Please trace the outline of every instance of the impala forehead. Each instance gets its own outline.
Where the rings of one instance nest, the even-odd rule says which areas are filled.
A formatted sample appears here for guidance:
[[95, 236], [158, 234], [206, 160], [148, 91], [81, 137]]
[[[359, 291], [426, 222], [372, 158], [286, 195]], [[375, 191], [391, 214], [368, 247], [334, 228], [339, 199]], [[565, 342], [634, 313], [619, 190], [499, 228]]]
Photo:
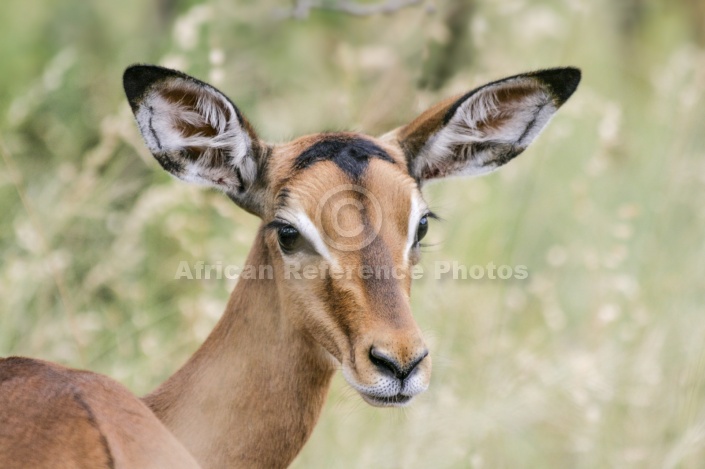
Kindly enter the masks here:
[[366, 174], [371, 161], [376, 160], [384, 161], [391, 165], [398, 166], [400, 170], [406, 170], [406, 159], [400, 147], [388, 144], [382, 141], [362, 134], [339, 132], [308, 135], [285, 144], [275, 146], [269, 162], [270, 181], [279, 181], [282, 186], [286, 185], [290, 179], [312, 168], [318, 168], [320, 162], [332, 162], [351, 180], [356, 181]]
[[293, 171], [300, 171], [310, 167], [319, 162], [326, 161], [332, 162], [352, 180], [357, 181], [365, 174], [370, 162], [374, 159], [378, 159], [394, 165], [396, 161], [390, 156], [389, 152], [370, 139], [348, 134], [329, 134], [321, 137], [297, 156], [292, 167]]

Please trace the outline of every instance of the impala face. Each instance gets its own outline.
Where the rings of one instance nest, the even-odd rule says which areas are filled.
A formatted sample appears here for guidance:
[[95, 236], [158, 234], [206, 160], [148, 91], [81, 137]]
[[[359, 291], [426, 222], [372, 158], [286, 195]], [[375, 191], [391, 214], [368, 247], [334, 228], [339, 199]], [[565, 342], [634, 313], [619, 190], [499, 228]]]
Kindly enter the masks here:
[[370, 404], [381, 406], [402, 406], [427, 388], [431, 371], [431, 359], [419, 329], [412, 316], [409, 302], [411, 269], [419, 258], [419, 243], [427, 231], [431, 213], [419, 190], [424, 182], [448, 176], [485, 174], [512, 160], [532, 142], [578, 85], [581, 73], [575, 68], [554, 69], [505, 78], [434, 106], [411, 123], [378, 138], [352, 133], [315, 134], [284, 144], [273, 145], [262, 142], [234, 104], [213, 87], [181, 73], [153, 66], [133, 66], [124, 73], [125, 89], [145, 142], [164, 169], [180, 179], [221, 189], [236, 203], [263, 220], [258, 240], [273, 268], [281, 303], [289, 320], [309, 336], [341, 365], [345, 379]]
[[412, 316], [409, 302], [411, 266], [418, 260], [420, 239], [426, 234], [430, 212], [413, 178], [409, 176], [401, 149], [372, 138], [354, 134], [325, 134], [306, 137], [274, 149], [270, 161], [270, 168], [275, 180], [282, 182], [273, 186], [275, 202], [264, 229], [264, 235], [281, 283], [294, 320], [311, 334], [341, 365], [346, 380], [370, 403], [376, 405], [402, 405], [427, 388], [430, 376], [431, 362], [422, 336]]

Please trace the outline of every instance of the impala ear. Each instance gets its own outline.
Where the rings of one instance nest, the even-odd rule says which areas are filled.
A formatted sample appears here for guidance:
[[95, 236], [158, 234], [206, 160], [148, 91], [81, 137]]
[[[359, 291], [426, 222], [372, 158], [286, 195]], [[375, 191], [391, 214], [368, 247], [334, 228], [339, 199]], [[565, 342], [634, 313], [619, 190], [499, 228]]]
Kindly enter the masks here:
[[514, 76], [490, 83], [461, 96], [444, 101], [429, 109], [409, 124], [396, 130], [384, 137], [396, 139], [406, 155], [410, 174], [419, 182], [450, 176], [468, 176], [485, 174], [503, 165], [521, 153], [539, 134], [559, 107], [573, 94], [581, 78], [581, 72], [575, 68], [557, 68]]
[[125, 70], [123, 79], [124, 89], [142, 135], [149, 149], [162, 167], [174, 176], [187, 182], [214, 187], [222, 190], [239, 205], [251, 212], [260, 215], [263, 203], [258, 190], [267, 148], [257, 137], [252, 127], [228, 98], [215, 88], [180, 72], [156, 66], [134, 65]]

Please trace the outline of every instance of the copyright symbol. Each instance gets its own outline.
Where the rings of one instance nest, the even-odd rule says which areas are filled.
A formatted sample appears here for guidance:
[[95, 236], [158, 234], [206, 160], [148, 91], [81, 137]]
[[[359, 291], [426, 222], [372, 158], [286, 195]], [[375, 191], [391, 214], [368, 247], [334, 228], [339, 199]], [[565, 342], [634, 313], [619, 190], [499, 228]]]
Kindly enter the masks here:
[[[367, 246], [375, 239], [381, 228], [382, 222], [382, 211], [378, 200], [371, 192], [361, 186], [350, 184], [343, 184], [327, 191], [318, 203], [316, 209], [316, 225], [323, 227], [322, 234], [325, 242], [331, 247], [340, 251], [352, 251], [359, 250]], [[354, 213], [365, 214], [360, 223], [351, 223], [351, 217], [347, 215], [350, 211]]]

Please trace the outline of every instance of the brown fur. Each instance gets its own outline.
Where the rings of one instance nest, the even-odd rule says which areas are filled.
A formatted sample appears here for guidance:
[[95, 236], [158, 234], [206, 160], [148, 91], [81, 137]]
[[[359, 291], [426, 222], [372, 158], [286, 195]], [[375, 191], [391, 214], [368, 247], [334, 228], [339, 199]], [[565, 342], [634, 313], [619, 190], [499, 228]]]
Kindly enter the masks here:
[[200, 467], [150, 410], [124, 387], [104, 376], [85, 371], [73, 370], [40, 360], [12, 357], [0, 361], [0, 467], [18, 469], [66, 469], [83, 468], [88, 469], [165, 468], [195, 468]]
[[[285, 467], [298, 452], [312, 431], [323, 404], [334, 366], [314, 344], [309, 336], [292, 327], [291, 321], [283, 312], [274, 280], [248, 280], [242, 279], [232, 294], [224, 315], [206, 342], [184, 367], [145, 400], [152, 409], [205, 467]], [[258, 241], [248, 259], [248, 265], [262, 265], [267, 259], [269, 250]]]

